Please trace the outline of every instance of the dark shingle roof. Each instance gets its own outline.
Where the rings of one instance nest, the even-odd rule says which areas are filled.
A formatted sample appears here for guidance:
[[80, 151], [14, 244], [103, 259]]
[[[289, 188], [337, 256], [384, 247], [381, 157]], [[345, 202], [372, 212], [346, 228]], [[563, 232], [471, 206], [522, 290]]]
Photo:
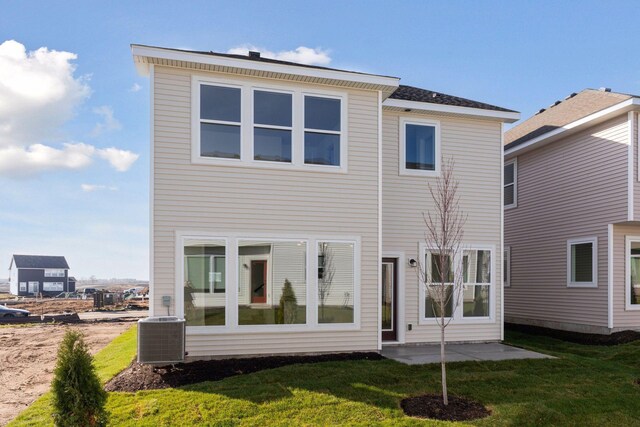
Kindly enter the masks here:
[[14, 262], [17, 268], [50, 268], [69, 269], [69, 266], [64, 256], [51, 256], [29, 255], [13, 255]]
[[448, 105], [506, 112], [515, 112], [515, 111], [492, 105], [459, 97], [454, 96], [415, 87], [404, 85], [400, 85], [396, 91], [390, 96], [391, 99], [395, 99], [431, 103], [435, 104]]

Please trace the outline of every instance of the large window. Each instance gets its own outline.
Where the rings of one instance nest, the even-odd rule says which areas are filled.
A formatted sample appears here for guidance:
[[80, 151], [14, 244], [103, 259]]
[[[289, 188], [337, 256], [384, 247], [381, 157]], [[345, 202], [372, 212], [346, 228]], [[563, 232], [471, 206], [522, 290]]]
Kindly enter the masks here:
[[418, 121], [402, 119], [400, 122], [400, 173], [411, 175], [436, 175], [439, 170], [440, 143], [439, 128], [439, 123], [435, 121]]
[[454, 301], [453, 288], [454, 274], [454, 264], [450, 255], [444, 254], [439, 254], [429, 250], [425, 255], [425, 264], [427, 267], [427, 274], [430, 282], [427, 287], [425, 294], [425, 317], [430, 318], [441, 317], [441, 301], [444, 300], [444, 317], [453, 317]]
[[200, 156], [207, 157], [234, 159], [239, 159], [241, 151], [241, 89], [236, 87], [229, 87], [209, 85], [200, 85]]
[[628, 270], [627, 275], [627, 308], [640, 309], [640, 239], [636, 240], [627, 239]]
[[515, 159], [504, 164], [504, 202], [503, 200], [504, 207], [517, 207], [517, 163]]
[[318, 323], [354, 323], [354, 294], [355, 290], [354, 277], [354, 244], [339, 242], [318, 242], [317, 246], [318, 262]]
[[247, 241], [241, 240], [238, 244], [238, 321], [240, 325], [297, 324], [306, 324], [307, 279], [306, 275], [307, 255], [307, 245], [305, 241], [261, 241], [253, 240]]
[[597, 287], [597, 240], [594, 236], [593, 238], [577, 239], [572, 239], [567, 242], [567, 258], [568, 266], [567, 271], [568, 287]]
[[44, 277], [65, 277], [65, 270], [63, 269], [45, 269], [44, 272]]
[[[424, 260], [423, 272], [426, 276], [427, 284], [421, 282], [420, 295], [420, 324], [430, 324], [442, 316], [454, 322], [479, 323], [493, 321], [494, 316], [495, 294], [494, 290], [495, 282], [495, 245], [478, 245], [468, 246], [463, 244], [461, 250], [456, 252], [454, 256], [447, 252], [441, 253], [425, 244], [421, 244], [422, 256]], [[444, 313], [442, 313], [441, 304], [444, 300]]]
[[216, 332], [241, 331], [332, 329], [334, 324], [339, 329], [359, 327], [359, 239], [329, 240], [314, 237], [300, 238], [253, 238], [246, 236], [223, 235], [218, 237], [195, 236], [179, 233], [181, 259], [183, 298], [179, 294], [176, 306], [178, 315], [184, 315], [188, 326], [217, 326]]
[[254, 128], [253, 132], [254, 150], [254, 159], [263, 161], [292, 162], [292, 94], [259, 90], [253, 92], [254, 98]]
[[341, 99], [306, 95], [304, 98], [304, 163], [310, 164], [336, 166], [340, 165], [341, 141]]
[[491, 264], [491, 250], [468, 249], [463, 251], [463, 317], [489, 317], [490, 292], [492, 279]]
[[226, 289], [226, 246], [224, 240], [203, 240], [187, 239], [184, 245], [184, 314], [188, 326], [216, 326], [225, 325]]
[[290, 84], [255, 86], [243, 81], [222, 79], [211, 80], [194, 76], [192, 109], [193, 123], [192, 162], [204, 164], [230, 164], [253, 167], [307, 169], [341, 172], [346, 171], [346, 115], [347, 93], [337, 92], [308, 93]]

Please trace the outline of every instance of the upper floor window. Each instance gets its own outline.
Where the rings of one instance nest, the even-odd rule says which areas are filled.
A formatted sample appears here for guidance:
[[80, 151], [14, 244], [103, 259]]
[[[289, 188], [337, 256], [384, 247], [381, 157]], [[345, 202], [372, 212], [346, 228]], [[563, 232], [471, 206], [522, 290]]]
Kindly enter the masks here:
[[312, 96], [306, 95], [304, 99], [304, 162], [307, 164], [312, 164], [340, 166], [340, 159], [341, 119], [341, 99]]
[[253, 91], [254, 99], [254, 123], [253, 138], [254, 160], [281, 162], [291, 163], [292, 159], [292, 94], [260, 90]]
[[201, 85], [200, 90], [200, 155], [204, 157], [213, 157], [231, 159], [240, 159], [241, 147], [241, 88], [206, 85]]
[[45, 269], [44, 272], [44, 276], [47, 277], [65, 277], [65, 270], [63, 269]]
[[517, 163], [516, 159], [504, 163], [504, 207], [517, 207]]
[[418, 175], [435, 176], [439, 173], [440, 167], [440, 139], [439, 122], [435, 121], [415, 120], [402, 119], [400, 123], [400, 174], [405, 175]]
[[567, 271], [568, 287], [597, 287], [597, 238], [593, 237], [591, 238], [567, 240], [567, 256], [568, 266]]
[[279, 86], [263, 85], [258, 87], [244, 82], [223, 79], [212, 81], [193, 76], [193, 138], [192, 159], [193, 163], [216, 164], [234, 164], [240, 166], [269, 167], [334, 171], [346, 171], [346, 94], [335, 92], [306, 93], [302, 90], [286, 85]]

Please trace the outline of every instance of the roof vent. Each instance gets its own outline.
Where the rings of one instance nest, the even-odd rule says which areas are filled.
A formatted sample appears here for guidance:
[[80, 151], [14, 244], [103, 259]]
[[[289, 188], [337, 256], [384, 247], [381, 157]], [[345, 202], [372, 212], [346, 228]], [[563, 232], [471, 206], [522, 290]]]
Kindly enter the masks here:
[[261, 57], [261, 53], [258, 51], [249, 51], [248, 54], [249, 58], [259, 59]]
[[600, 91], [607, 92], [611, 92], [611, 88], [604, 87], [600, 87], [599, 90]]
[[439, 96], [439, 94], [434, 92], [431, 96], [433, 97], [431, 98], [435, 98]]
[[547, 110], [543, 108], [539, 110], [535, 113], [537, 114], [535, 115], [543, 113], [543, 112]]
[[565, 100], [567, 100], [571, 98], [572, 98], [578, 94], [574, 92], [575, 93], [572, 93], [566, 97], [565, 96]]

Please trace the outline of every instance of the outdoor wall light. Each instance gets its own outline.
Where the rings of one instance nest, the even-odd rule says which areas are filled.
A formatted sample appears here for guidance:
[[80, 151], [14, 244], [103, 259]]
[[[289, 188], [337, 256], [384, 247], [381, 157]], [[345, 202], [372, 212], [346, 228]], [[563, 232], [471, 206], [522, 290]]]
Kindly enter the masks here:
[[411, 258], [408, 262], [410, 267], [416, 267], [417, 265], [417, 261], [415, 259]]

